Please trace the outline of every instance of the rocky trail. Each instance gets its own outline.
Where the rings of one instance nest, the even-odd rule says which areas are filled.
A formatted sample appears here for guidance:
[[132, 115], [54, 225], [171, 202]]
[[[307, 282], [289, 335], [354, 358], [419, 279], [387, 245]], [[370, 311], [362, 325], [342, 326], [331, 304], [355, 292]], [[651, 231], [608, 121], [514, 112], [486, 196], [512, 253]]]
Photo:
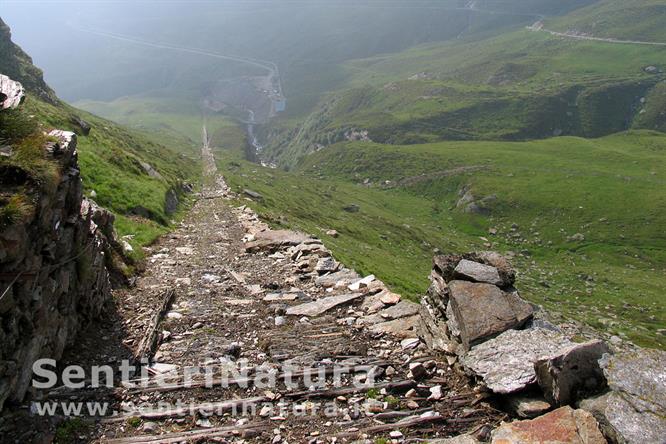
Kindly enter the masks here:
[[[220, 176], [215, 176], [180, 227], [150, 248], [146, 269], [131, 288], [115, 292], [115, 308], [100, 331], [99, 326], [81, 335], [77, 348], [64, 357], [65, 364], [119, 366], [123, 359], [150, 360], [144, 380], [136, 379], [124, 386], [91, 390], [56, 389], [46, 395], [48, 400], [106, 402], [116, 414], [99, 420], [87, 439], [94, 442], [129, 443], [212, 442], [346, 442], [369, 437], [418, 438], [456, 435], [465, 432], [487, 433], [507, 415], [486, 403], [448, 363], [434, 358], [416, 336], [419, 304], [403, 301], [372, 276], [363, 279], [334, 260], [320, 241], [300, 233], [270, 230], [248, 207], [232, 205], [235, 197]], [[217, 174], [208, 143], [204, 143], [205, 174]], [[221, 378], [223, 368], [246, 369], [249, 376]], [[261, 388], [254, 377], [258, 374], [273, 376], [277, 383]], [[213, 383], [206, 383], [207, 371]]]

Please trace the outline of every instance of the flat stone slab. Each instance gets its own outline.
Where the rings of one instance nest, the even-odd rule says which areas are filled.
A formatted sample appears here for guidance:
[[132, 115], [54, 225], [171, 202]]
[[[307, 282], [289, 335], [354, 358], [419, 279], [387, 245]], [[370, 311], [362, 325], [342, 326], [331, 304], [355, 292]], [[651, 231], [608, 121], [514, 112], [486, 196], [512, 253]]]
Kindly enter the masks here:
[[486, 283], [498, 286], [502, 284], [502, 280], [497, 269], [495, 267], [471, 261], [463, 258], [458, 264], [454, 270], [455, 274], [460, 277], [481, 283]]
[[532, 420], [516, 421], [504, 424], [492, 432], [491, 444], [531, 444], [535, 443], [562, 444], [607, 444], [606, 440], [602, 434], [594, 417], [589, 413], [583, 410], [574, 410], [570, 407], [566, 406]]
[[241, 306], [250, 305], [256, 302], [255, 301], [254, 299], [225, 299], [224, 302], [226, 304], [236, 306]]
[[420, 309], [420, 305], [409, 301], [403, 301], [395, 305], [380, 311], [375, 314], [368, 316], [359, 319], [359, 323], [366, 325], [371, 325], [415, 315], [419, 313]]
[[369, 327], [369, 330], [374, 333], [383, 334], [388, 334], [402, 339], [409, 338], [417, 338], [417, 329], [420, 317], [419, 315], [415, 315], [373, 325]]
[[506, 394], [517, 392], [536, 382], [537, 378], [534, 366], [538, 360], [556, 354], [562, 350], [574, 344], [563, 335], [556, 332], [539, 328], [534, 328], [525, 330], [508, 330], [495, 338], [474, 347], [467, 354], [462, 357], [462, 363], [467, 370], [480, 377], [485, 385], [495, 393]]
[[270, 293], [263, 298], [263, 301], [268, 302], [284, 302], [293, 301], [299, 298], [299, 293]]
[[302, 233], [286, 230], [268, 230], [256, 234], [255, 238], [252, 242], [248, 242], [245, 247], [246, 251], [250, 252], [265, 251], [273, 252], [282, 247], [285, 247], [298, 245], [311, 239], [310, 237]]
[[347, 269], [343, 269], [334, 273], [329, 274], [316, 278], [315, 285], [326, 288], [334, 287], [338, 282], [342, 282], [345, 287], [355, 280], [359, 279], [359, 275], [355, 271]]
[[313, 317], [318, 316], [333, 308], [364, 296], [362, 293], [353, 293], [349, 294], [328, 297], [320, 299], [319, 300], [303, 304], [288, 308], [286, 314], [288, 315]]
[[456, 326], [460, 333], [460, 338], [464, 348], [468, 350], [470, 346], [497, 335], [507, 330], [519, 327], [533, 316], [533, 307], [514, 293], [506, 293], [494, 285], [483, 283], [474, 283], [456, 280], [449, 283], [450, 295], [449, 306], [453, 314], [449, 318]]

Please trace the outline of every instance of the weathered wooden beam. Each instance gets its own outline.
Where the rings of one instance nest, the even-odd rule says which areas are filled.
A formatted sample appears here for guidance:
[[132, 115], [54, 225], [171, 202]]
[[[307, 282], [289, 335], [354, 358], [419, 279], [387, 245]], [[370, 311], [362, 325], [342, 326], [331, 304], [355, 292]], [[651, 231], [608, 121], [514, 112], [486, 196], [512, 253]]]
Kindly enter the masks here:
[[194, 442], [211, 438], [220, 438], [242, 434], [245, 432], [268, 430], [271, 425], [265, 421], [260, 423], [251, 423], [240, 426], [228, 426], [205, 429], [200, 429], [183, 432], [178, 432], [159, 435], [151, 435], [112, 439], [104, 442], [108, 444], [168, 444], [186, 442]]
[[176, 294], [174, 289], [168, 289], [163, 293], [162, 302], [159, 308], [152, 318], [146, 331], [133, 355], [134, 362], [138, 364], [145, 360], [150, 360], [156, 351], [159, 344], [159, 327], [163, 319], [169, 310], [172, 304]]

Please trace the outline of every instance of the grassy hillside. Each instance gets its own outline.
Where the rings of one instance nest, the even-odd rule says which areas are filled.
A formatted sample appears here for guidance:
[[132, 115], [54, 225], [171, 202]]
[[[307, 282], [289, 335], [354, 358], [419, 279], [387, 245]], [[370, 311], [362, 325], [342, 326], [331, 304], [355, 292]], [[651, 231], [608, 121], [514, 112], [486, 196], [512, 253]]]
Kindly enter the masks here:
[[[520, 275], [518, 284], [525, 297], [553, 311], [647, 345], [665, 348], [666, 308], [663, 297], [666, 280], [666, 229], [662, 215], [666, 212], [666, 135], [650, 132], [630, 132], [593, 140], [565, 137], [532, 142], [448, 142], [400, 147], [358, 142], [339, 144], [305, 158], [296, 171], [289, 173], [262, 168], [239, 160], [239, 151], [225, 150], [234, 144], [223, 144], [218, 154], [221, 167], [234, 188], [250, 188], [263, 194], [264, 200], [251, 205], [275, 225], [298, 228], [320, 235], [341, 259], [365, 273], [373, 272], [408, 297], [416, 298], [425, 291], [430, 260], [435, 248], [448, 253], [490, 248], [514, 255]], [[469, 212], [457, 204], [467, 190], [481, 209]], [[327, 229], [337, 229], [342, 235], [335, 239], [324, 235]], [[353, 203], [361, 208], [356, 214], [342, 210]]]
[[266, 134], [269, 138], [268, 155], [283, 166], [293, 167], [302, 155], [343, 140], [350, 129], [368, 130], [370, 139], [378, 142], [396, 144], [410, 144], [449, 140], [522, 140], [562, 135], [597, 137], [632, 128], [661, 128], [663, 103], [662, 96], [656, 93], [663, 83], [663, 74], [644, 72], [647, 65], [666, 66], [666, 52], [661, 48], [569, 40], [524, 30], [477, 42], [453, 42], [420, 46], [400, 53], [347, 62], [344, 67], [352, 73], [344, 89], [329, 95], [316, 110], [301, 122], [290, 119], [278, 120]]
[[561, 31], [576, 31], [600, 37], [658, 42], [666, 42], [666, 28], [663, 23], [666, 16], [666, 4], [660, 0], [602, 0], [587, 7], [576, 11], [565, 17], [546, 21], [546, 26], [550, 29]]
[[[41, 71], [32, 65], [31, 59], [17, 46], [12, 43], [8, 28], [0, 21], [0, 72], [10, 74], [15, 79], [23, 83], [27, 90], [27, 100], [15, 114], [31, 122], [32, 128], [44, 132], [55, 128], [73, 131], [78, 134], [78, 152], [85, 192], [117, 215], [116, 227], [121, 235], [133, 235], [129, 242], [137, 246], [151, 242], [156, 236], [167, 230], [174, 215], [166, 210], [166, 194], [173, 191], [184, 203], [187, 199], [181, 187], [184, 183], [197, 181], [200, 173], [198, 149], [181, 136], [162, 137], [159, 144], [153, 135], [125, 128], [117, 124], [72, 107], [60, 101], [44, 82]], [[36, 152], [31, 159], [38, 163], [40, 157]], [[16, 155], [22, 156], [23, 148]], [[13, 158], [8, 158], [6, 162], [13, 162]]]

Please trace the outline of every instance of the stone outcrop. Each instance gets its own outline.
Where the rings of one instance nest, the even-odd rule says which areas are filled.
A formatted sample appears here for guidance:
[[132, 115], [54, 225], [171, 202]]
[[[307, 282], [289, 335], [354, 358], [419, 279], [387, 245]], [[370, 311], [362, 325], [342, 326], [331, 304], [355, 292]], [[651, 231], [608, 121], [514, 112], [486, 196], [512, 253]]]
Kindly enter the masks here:
[[666, 436], [666, 352], [655, 350], [642, 350], [629, 353], [604, 356], [601, 363], [611, 391], [599, 397], [585, 400], [580, 404], [581, 408], [591, 411], [599, 421], [605, 434], [614, 442], [634, 444], [652, 442], [662, 442]]
[[[609, 345], [598, 339], [577, 343], [548, 321], [544, 312], [522, 300], [514, 287], [515, 273], [506, 259], [496, 253], [484, 252], [434, 257], [430, 288], [420, 304], [419, 335], [431, 350], [445, 354], [449, 362], [459, 361], [459, 368], [482, 385], [505, 410], [518, 417], [535, 419], [504, 424], [492, 433], [492, 443], [530, 443], [535, 442], [570, 443], [630, 443], [663, 442], [666, 428], [666, 352], [638, 349], [634, 352], [614, 354]], [[550, 413], [546, 413], [556, 406], [564, 406]], [[580, 410], [572, 410], [571, 405], [577, 405]]]
[[495, 393], [506, 394], [518, 392], [527, 388], [537, 382], [537, 377], [534, 365], [540, 359], [557, 353], [563, 348], [573, 344], [560, 334], [555, 332], [539, 328], [523, 330], [508, 330], [497, 337], [475, 347], [462, 357], [462, 363], [469, 372], [481, 379], [488, 388]]
[[7, 75], [0, 74], [0, 109], [13, 109], [19, 106], [24, 98], [25, 94], [23, 86], [18, 82], [11, 79]]
[[532, 317], [535, 309], [521, 298], [512, 286], [515, 280], [515, 272], [507, 260], [497, 253], [489, 252], [477, 252], [462, 256], [454, 255], [434, 257], [431, 278], [431, 285], [426, 296], [422, 299], [421, 322], [421, 336], [431, 349], [450, 354], [463, 354], [475, 345], [492, 338], [510, 329], [522, 328]]
[[59, 140], [46, 146], [47, 154], [58, 167], [60, 174], [57, 185], [51, 190], [40, 190], [37, 185], [31, 185], [29, 175], [25, 175], [21, 186], [32, 189], [35, 205], [34, 210], [27, 220], [7, 226], [0, 231], [0, 393], [0, 409], [7, 400], [19, 401], [24, 398], [32, 377], [32, 363], [39, 358], [58, 359], [80, 330], [99, 315], [110, 295], [110, 281], [106, 265], [107, 256], [104, 252], [108, 247], [106, 233], [112, 233], [112, 214], [83, 199], [76, 149], [76, 137], [74, 133], [56, 131], [49, 134]]

